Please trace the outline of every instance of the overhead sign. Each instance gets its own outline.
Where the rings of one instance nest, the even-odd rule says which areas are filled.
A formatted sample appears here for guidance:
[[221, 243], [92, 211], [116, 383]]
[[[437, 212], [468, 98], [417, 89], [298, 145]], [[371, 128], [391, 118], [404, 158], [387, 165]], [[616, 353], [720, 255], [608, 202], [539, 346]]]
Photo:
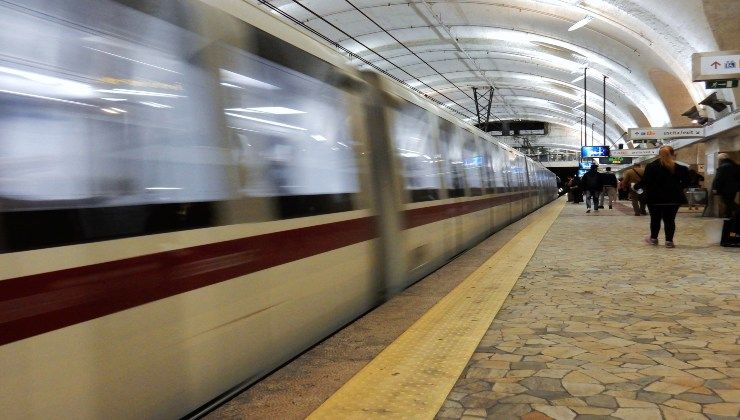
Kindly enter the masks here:
[[581, 157], [586, 158], [605, 157], [610, 155], [610, 148], [607, 146], [581, 146]]
[[708, 89], [712, 89], [733, 88], [738, 87], [740, 81], [736, 80], [713, 80], [711, 81], [705, 81], [705, 87]]
[[611, 151], [611, 156], [628, 157], [648, 157], [657, 156], [659, 148], [652, 148], [648, 149], [620, 149]]
[[611, 152], [613, 156], [599, 158], [599, 162], [602, 164], [631, 164], [633, 159], [631, 157], [617, 156], [616, 154], [617, 150]]
[[724, 80], [740, 79], [740, 50], [722, 51], [699, 53], [692, 54], [692, 71], [693, 81]]
[[705, 134], [704, 127], [682, 127], [677, 128], [669, 127], [667, 128], [653, 127], [647, 128], [631, 128], [628, 130], [629, 140], [660, 139], [693, 138], [698, 137], [704, 137]]

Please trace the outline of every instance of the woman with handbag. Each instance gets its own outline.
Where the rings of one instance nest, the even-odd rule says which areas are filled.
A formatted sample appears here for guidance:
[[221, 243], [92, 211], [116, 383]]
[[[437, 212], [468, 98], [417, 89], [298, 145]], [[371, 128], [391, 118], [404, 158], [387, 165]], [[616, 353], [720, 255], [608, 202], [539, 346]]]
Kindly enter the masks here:
[[659, 151], [659, 158], [646, 166], [642, 183], [645, 190], [647, 205], [650, 212], [650, 235], [645, 238], [645, 242], [652, 245], [658, 245], [658, 237], [662, 220], [665, 231], [666, 248], [674, 248], [673, 238], [675, 231], [675, 219], [680, 205], [686, 203], [684, 190], [688, 184], [688, 168], [675, 162], [675, 153], [673, 148], [669, 146], [662, 146]]
[[644, 174], [644, 170], [638, 162], [633, 167], [627, 170], [624, 175], [622, 182], [622, 188], [628, 191], [628, 197], [632, 204], [635, 216], [647, 215], [645, 208], [646, 208], [645, 195], [641, 185]]

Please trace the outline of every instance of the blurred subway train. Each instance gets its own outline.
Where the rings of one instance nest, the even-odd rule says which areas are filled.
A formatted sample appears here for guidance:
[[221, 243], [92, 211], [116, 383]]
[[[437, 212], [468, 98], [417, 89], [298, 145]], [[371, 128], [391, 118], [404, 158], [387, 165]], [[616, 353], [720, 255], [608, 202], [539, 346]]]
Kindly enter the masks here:
[[387, 78], [351, 68], [339, 54], [241, 0], [178, 1], [172, 0], [4, 0], [0, 2], [0, 373], [0, 413], [7, 418], [167, 418], [183, 416], [235, 386], [256, 380], [489, 235], [557, 197], [554, 174]]

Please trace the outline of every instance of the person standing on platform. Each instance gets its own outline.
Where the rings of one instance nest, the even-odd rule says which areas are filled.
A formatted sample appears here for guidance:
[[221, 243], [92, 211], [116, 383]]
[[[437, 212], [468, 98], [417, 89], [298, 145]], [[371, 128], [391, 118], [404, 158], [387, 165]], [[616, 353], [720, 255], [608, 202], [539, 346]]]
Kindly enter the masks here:
[[603, 188], [601, 176], [598, 172], [598, 166], [594, 163], [589, 170], [583, 176], [581, 180], [581, 187], [585, 194], [585, 198], [587, 209], [587, 213], [591, 213], [591, 202], [593, 202], [595, 211], [599, 212], [599, 195]]
[[644, 175], [644, 170], [638, 162], [631, 168], [625, 172], [621, 186], [629, 191], [628, 197], [632, 204], [635, 216], [641, 216], [647, 214], [645, 210], [646, 206], [645, 195], [641, 185], [642, 178]]
[[712, 185], [712, 193], [719, 194], [724, 205], [724, 217], [729, 218], [734, 217], [738, 206], [735, 200], [737, 194], [740, 189], [740, 166], [731, 159], [727, 153], [720, 153], [718, 156], [719, 165]]
[[669, 146], [662, 146], [659, 151], [659, 158], [646, 166], [643, 179], [643, 183], [645, 190], [647, 205], [650, 211], [650, 235], [645, 238], [645, 242], [652, 245], [658, 245], [658, 236], [662, 221], [664, 226], [665, 240], [666, 247], [671, 248], [675, 247], [673, 240], [676, 227], [675, 220], [680, 205], [686, 203], [684, 190], [688, 184], [688, 168], [675, 162], [675, 153], [673, 148]]
[[611, 171], [611, 167], [607, 167], [605, 173], [601, 174], [603, 187], [603, 190], [601, 194], [599, 208], [604, 208], [604, 199], [607, 195], [609, 199], [609, 209], [613, 209], [613, 202], [617, 200], [617, 188], [618, 182], [615, 174]]

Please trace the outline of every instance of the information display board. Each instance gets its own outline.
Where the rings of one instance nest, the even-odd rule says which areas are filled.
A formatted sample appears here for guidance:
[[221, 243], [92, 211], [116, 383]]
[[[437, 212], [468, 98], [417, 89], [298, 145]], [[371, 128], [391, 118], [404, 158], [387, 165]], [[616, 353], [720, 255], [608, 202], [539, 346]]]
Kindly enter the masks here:
[[610, 156], [610, 148], [607, 146], [582, 146], [581, 151], [581, 156], [585, 158], [606, 157]]
[[617, 156], [610, 156], [608, 157], [603, 157], [599, 158], [600, 165], [601, 164], [612, 164], [616, 165], [621, 164], [632, 164], [633, 162], [633, 158], [631, 157]]

